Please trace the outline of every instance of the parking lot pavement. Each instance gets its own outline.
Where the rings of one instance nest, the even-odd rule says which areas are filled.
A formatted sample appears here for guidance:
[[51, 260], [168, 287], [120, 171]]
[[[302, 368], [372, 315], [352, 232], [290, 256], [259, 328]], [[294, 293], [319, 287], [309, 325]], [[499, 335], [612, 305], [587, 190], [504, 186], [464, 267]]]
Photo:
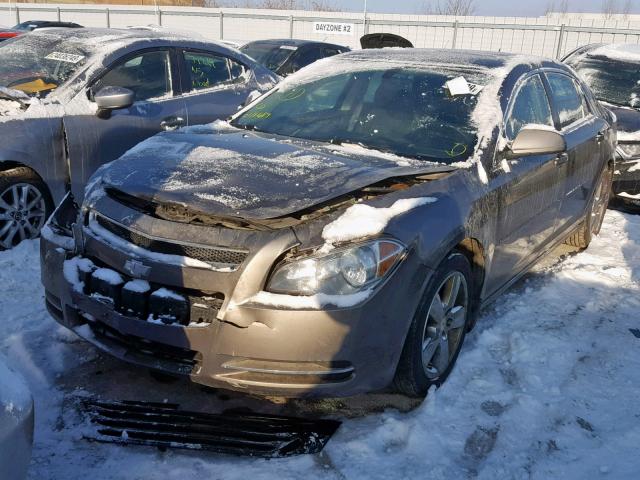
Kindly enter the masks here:
[[[46, 313], [40, 281], [37, 241], [25, 242], [11, 252], [0, 252], [0, 303], [3, 315], [0, 321], [0, 351], [28, 379], [36, 401], [36, 434], [30, 479], [135, 479], [234, 478], [251, 479], [326, 478], [388, 478], [392, 474], [399, 477], [462, 478], [594, 478], [603, 474], [616, 479], [633, 478], [640, 468], [636, 448], [640, 441], [640, 340], [636, 334], [640, 326], [640, 217], [609, 211], [601, 234], [584, 253], [561, 248], [483, 312], [475, 331], [469, 336], [449, 382], [421, 404], [396, 395], [384, 394], [317, 401], [288, 401], [278, 398], [265, 399], [209, 389], [169, 377], [152, 377], [147, 370], [128, 365], [101, 353], [55, 323]], [[199, 452], [161, 451], [146, 447], [124, 447], [88, 442], [81, 437], [92, 428], [76, 410], [74, 399], [87, 394], [113, 400], [130, 399], [178, 403], [187, 409], [217, 412], [230, 408], [248, 408], [260, 412], [302, 415], [328, 415], [345, 420], [342, 427], [321, 455], [269, 460], [232, 457]]]

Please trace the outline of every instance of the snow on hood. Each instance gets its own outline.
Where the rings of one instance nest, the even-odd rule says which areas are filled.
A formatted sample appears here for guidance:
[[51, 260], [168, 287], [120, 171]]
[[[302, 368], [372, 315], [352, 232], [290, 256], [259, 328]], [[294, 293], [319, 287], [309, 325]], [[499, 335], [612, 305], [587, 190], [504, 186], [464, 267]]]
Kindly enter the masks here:
[[610, 44], [599, 47], [587, 52], [587, 56], [595, 56], [604, 57], [613, 60], [625, 62], [640, 62], [640, 45], [634, 44]]
[[[160, 203], [167, 203], [187, 206], [196, 211], [213, 215], [251, 219], [265, 219], [289, 215], [394, 176], [414, 175], [438, 169], [447, 170], [451, 167], [410, 159], [389, 158], [384, 155], [374, 155], [366, 149], [336, 150], [325, 144], [307, 141], [278, 141], [274, 136], [247, 132], [234, 128], [222, 121], [208, 126], [194, 127], [156, 135], [130, 150], [123, 156], [102, 170], [102, 183], [90, 182], [92, 189], [113, 188], [130, 195]], [[93, 201], [97, 196], [87, 189], [86, 198]]]
[[338, 218], [324, 227], [322, 237], [327, 243], [331, 244], [350, 241], [355, 239], [373, 236], [381, 233], [392, 218], [422, 205], [436, 202], [438, 199], [431, 197], [423, 197], [421, 198], [409, 198], [397, 200], [390, 207], [384, 208], [378, 208], [365, 204], [357, 204], [350, 207]]

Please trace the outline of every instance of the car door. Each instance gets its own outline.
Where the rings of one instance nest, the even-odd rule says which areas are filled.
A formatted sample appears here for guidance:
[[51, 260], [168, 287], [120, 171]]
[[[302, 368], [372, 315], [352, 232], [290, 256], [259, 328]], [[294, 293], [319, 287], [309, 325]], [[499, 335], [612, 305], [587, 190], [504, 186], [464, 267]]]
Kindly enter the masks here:
[[225, 119], [237, 112], [240, 106], [246, 101], [254, 86], [250, 79], [249, 67], [238, 61], [217, 53], [186, 49], [181, 51], [181, 60], [183, 64], [184, 91], [183, 96], [186, 105], [190, 125], [209, 123], [218, 119]]
[[593, 114], [580, 85], [568, 74], [558, 71], [547, 71], [545, 74], [549, 87], [550, 98], [556, 119], [556, 123], [567, 143], [567, 151], [558, 161], [558, 176], [563, 179], [563, 189], [558, 218], [557, 228], [560, 233], [582, 218], [596, 177], [595, 173], [601, 165], [601, 143], [609, 126], [603, 119]]
[[[533, 155], [515, 159], [508, 156], [506, 151], [496, 153], [496, 169], [491, 180], [491, 188], [497, 190], [497, 215], [494, 254], [488, 280], [488, 291], [496, 290], [505, 284], [530, 263], [553, 237], [559, 206], [560, 191], [562, 185], [557, 176], [556, 154]], [[507, 141], [513, 141], [521, 129], [527, 125], [543, 125], [547, 127], [554, 127], [550, 104], [542, 78], [537, 72], [522, 79], [516, 87], [505, 116], [504, 133]]]
[[[103, 164], [116, 159], [133, 146], [161, 131], [175, 129], [187, 123], [187, 113], [183, 99], [175, 95], [176, 86], [172, 81], [178, 77], [173, 67], [175, 56], [170, 48], [156, 48], [131, 53], [118, 60], [99, 78], [92, 80], [85, 90], [80, 92], [67, 109], [64, 120], [68, 149], [69, 164], [72, 190], [76, 199], [82, 198], [85, 184], [91, 175]], [[131, 107], [112, 111], [107, 117], [95, 115], [96, 106], [90, 99], [103, 87], [126, 87], [135, 93], [135, 102]]]

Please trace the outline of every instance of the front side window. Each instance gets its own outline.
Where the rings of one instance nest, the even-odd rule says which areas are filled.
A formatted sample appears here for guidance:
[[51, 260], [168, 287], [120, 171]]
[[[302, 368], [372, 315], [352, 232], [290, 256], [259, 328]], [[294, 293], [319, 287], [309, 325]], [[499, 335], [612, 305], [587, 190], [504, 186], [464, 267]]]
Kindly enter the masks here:
[[539, 75], [534, 75], [526, 79], [518, 91], [508, 118], [506, 124], [506, 132], [507, 138], [513, 140], [524, 126], [530, 124], [553, 126], [553, 121], [550, 106], [544, 86]]
[[135, 92], [135, 101], [142, 101], [164, 97], [172, 93], [169, 55], [167, 51], [151, 51], [129, 58], [115, 66], [99, 80], [93, 88], [93, 92], [97, 93], [103, 87], [112, 86], [123, 87]]
[[587, 116], [588, 112], [582, 92], [578, 90], [576, 85], [573, 79], [566, 75], [555, 73], [548, 73], [547, 76], [551, 89], [551, 95], [559, 116], [561, 128], [564, 128]]
[[485, 72], [459, 68], [449, 70], [440, 66], [431, 68], [388, 68], [373, 66], [356, 72], [348, 66], [342, 72], [338, 69], [321, 78], [311, 74], [306, 78], [297, 75], [295, 82], [284, 82], [272, 93], [234, 119], [232, 123], [241, 128], [338, 144], [356, 144], [406, 157], [450, 163], [464, 160], [472, 154], [477, 138], [471, 115], [477, 100], [474, 94], [450, 96], [445, 86], [446, 82], [462, 75], [471, 83], [484, 86], [488, 80]]
[[288, 45], [277, 45], [269, 43], [257, 42], [253, 42], [241, 47], [240, 50], [245, 54], [272, 71], [276, 71], [285, 64], [290, 57], [297, 51], [297, 47]]
[[223, 85], [240, 81], [244, 76], [246, 71], [245, 67], [241, 64], [225, 57], [211, 54], [196, 52], [185, 52], [184, 55], [185, 62], [190, 81], [190, 91], [196, 91], [213, 88]]

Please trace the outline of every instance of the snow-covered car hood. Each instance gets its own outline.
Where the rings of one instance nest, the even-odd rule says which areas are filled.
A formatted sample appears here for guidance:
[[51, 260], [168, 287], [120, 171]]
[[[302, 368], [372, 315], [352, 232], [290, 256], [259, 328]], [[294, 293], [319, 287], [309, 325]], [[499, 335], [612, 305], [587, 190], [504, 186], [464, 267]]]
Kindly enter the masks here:
[[[195, 211], [211, 215], [261, 220], [290, 215], [392, 177], [412, 175], [441, 170], [452, 170], [450, 166], [405, 158], [353, 146], [341, 146], [287, 138], [235, 129], [222, 121], [208, 126], [193, 127], [174, 132], [160, 134], [140, 144], [95, 174], [101, 176], [101, 182], [91, 181], [89, 189], [112, 188], [131, 196], [158, 204], [183, 205]], [[95, 197], [95, 192], [88, 191], [86, 198]]]
[[24, 112], [20, 103], [16, 101], [5, 99], [0, 98], [0, 117], [16, 116]]

